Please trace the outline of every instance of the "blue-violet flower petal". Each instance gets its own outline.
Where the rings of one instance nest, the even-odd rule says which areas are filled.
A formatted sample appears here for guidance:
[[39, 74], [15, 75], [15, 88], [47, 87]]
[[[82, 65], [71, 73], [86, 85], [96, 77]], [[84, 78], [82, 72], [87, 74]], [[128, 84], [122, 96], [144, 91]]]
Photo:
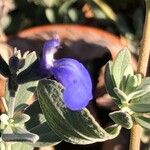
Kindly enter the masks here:
[[42, 50], [42, 56], [40, 60], [40, 70], [42, 70], [41, 74], [43, 74], [43, 76], [49, 75], [50, 73], [50, 69], [53, 65], [54, 58], [53, 58], [55, 53], [56, 53], [57, 50], [60, 45], [60, 41], [58, 37], [57, 37], [55, 38], [54, 38], [45, 42]]
[[59, 38], [53, 38], [45, 43], [42, 52], [42, 56], [40, 62], [40, 70], [45, 74], [49, 74], [54, 76], [57, 81], [61, 83], [64, 87], [64, 103], [69, 109], [74, 110], [80, 110], [87, 106], [87, 105], [92, 98], [92, 84], [90, 76], [88, 72], [84, 66], [79, 62], [76, 60], [69, 58], [64, 58], [56, 60], [54, 60], [53, 56], [57, 49], [60, 45], [60, 41]]
[[90, 76], [88, 72], [83, 65], [76, 60], [68, 58], [64, 58], [54, 61], [54, 65], [51, 69], [52, 74], [53, 74], [57, 81], [61, 83], [64, 87], [64, 102], [66, 106], [72, 110], [80, 110], [87, 106], [88, 102], [92, 99], [92, 84]]

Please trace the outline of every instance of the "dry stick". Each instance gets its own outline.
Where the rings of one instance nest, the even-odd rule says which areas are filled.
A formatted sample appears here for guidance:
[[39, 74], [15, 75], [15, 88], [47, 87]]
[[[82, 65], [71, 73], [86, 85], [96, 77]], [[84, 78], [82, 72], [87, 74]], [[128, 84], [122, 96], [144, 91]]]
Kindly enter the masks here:
[[145, 0], [146, 4], [146, 11], [145, 22], [144, 26], [143, 37], [141, 43], [141, 47], [139, 52], [139, 56], [138, 65], [137, 72], [143, 74], [141, 75], [146, 76], [146, 74], [148, 63], [150, 48], [150, 0]]
[[[139, 58], [138, 62], [137, 73], [143, 74], [142, 75], [144, 78], [146, 75], [148, 63], [150, 51], [150, 0], [145, 0], [146, 6], [146, 12], [144, 28], [143, 35], [141, 43], [141, 46], [139, 50]], [[140, 148], [140, 140], [142, 131], [141, 127], [137, 124], [135, 122], [131, 130], [130, 145], [130, 150], [139, 150]]]

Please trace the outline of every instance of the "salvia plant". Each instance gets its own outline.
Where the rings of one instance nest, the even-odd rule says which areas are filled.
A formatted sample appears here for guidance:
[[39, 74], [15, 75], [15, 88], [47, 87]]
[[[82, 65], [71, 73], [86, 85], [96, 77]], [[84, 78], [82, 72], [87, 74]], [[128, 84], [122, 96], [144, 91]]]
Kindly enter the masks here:
[[[10, 57], [8, 65], [0, 55], [0, 73], [8, 80], [5, 95], [6, 96], [1, 98], [6, 111], [0, 116], [1, 126], [0, 125], [1, 133], [1, 150], [27, 150], [25, 149], [32, 150], [36, 147], [40, 147], [48, 145], [55, 145], [63, 141], [75, 144], [89, 144], [97, 142], [101, 142], [115, 138], [119, 135], [121, 128], [131, 129], [131, 141], [130, 150], [135, 150], [139, 149], [135, 145], [136, 141], [134, 141], [136, 136], [135, 129], [140, 127], [150, 130], [150, 120], [149, 116], [150, 110], [150, 77], [145, 77], [145, 72], [141, 69], [143, 59], [147, 60], [149, 54], [147, 50], [149, 45], [144, 44], [147, 39], [147, 24], [145, 24], [145, 31], [143, 35], [143, 44], [139, 56], [138, 73], [134, 73], [131, 60], [131, 55], [127, 47], [120, 51], [113, 62], [111, 61], [106, 64], [105, 71], [105, 84], [107, 91], [115, 103], [118, 107], [118, 110], [110, 113], [109, 116], [114, 122], [114, 124], [104, 129], [99, 124], [94, 118], [86, 107], [93, 98], [92, 93], [92, 84], [90, 76], [87, 70], [81, 63], [76, 60], [69, 58], [54, 59], [54, 54], [59, 50], [64, 50], [61, 47], [61, 42], [58, 35], [56, 35], [51, 39], [45, 42], [43, 47], [41, 56], [38, 58], [35, 52], [30, 53], [26, 51], [22, 56], [19, 50], [15, 49], [13, 55]], [[26, 105], [26, 101], [31, 98], [35, 93], [37, 100], [30, 105]], [[148, 11], [150, 5], [148, 0], [146, 4]], [[148, 22], [150, 17], [148, 15], [145, 20]]]

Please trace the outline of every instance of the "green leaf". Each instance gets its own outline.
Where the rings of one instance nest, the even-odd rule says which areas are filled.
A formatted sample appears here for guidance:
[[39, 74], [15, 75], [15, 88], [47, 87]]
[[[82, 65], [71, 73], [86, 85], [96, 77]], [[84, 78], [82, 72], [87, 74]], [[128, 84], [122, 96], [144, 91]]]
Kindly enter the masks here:
[[146, 94], [149, 93], [150, 93], [150, 85], [145, 85], [147, 86], [142, 87], [142, 89], [138, 89], [135, 91], [128, 95], [129, 99], [135, 99], [141, 97]]
[[125, 128], [130, 129], [132, 128], [133, 124], [132, 118], [128, 113], [120, 111], [116, 111], [109, 114], [109, 115], [112, 120], [117, 124], [120, 125]]
[[138, 74], [132, 75], [130, 74], [126, 76], [123, 76], [123, 79], [121, 83], [121, 88], [127, 95], [131, 93], [137, 89], [137, 88], [141, 83], [141, 81], [142, 79], [140, 74]]
[[133, 77], [134, 73], [131, 63], [129, 63], [129, 65], [125, 68], [124, 75], [125, 76], [132, 75]]
[[147, 78], [144, 78], [141, 84], [137, 89], [138, 90], [144, 89], [145, 91], [143, 92], [146, 92], [144, 95], [139, 98], [132, 99], [131, 102], [131, 103], [136, 104], [134, 103], [139, 104], [150, 104], [150, 94], [149, 90], [150, 82], [150, 77], [145, 77]]
[[[19, 107], [18, 106], [23, 104], [24, 103], [30, 98], [32, 97], [38, 83], [38, 81], [31, 81], [33, 82], [29, 82], [22, 84], [20, 84], [16, 93], [15, 98], [15, 107]], [[25, 60], [25, 64], [23, 68], [18, 71], [20, 72], [24, 70], [30, 66], [36, 59], [37, 57], [36, 58], [36, 54], [37, 53], [33, 52], [29, 54], [28, 54]], [[7, 88], [6, 90], [6, 99], [8, 102], [9, 98], [9, 92]]]
[[[23, 142], [24, 143], [20, 142], [15, 142], [17, 143], [11, 143], [12, 145], [11, 146], [11, 150], [33, 150], [34, 148], [32, 144], [27, 143]], [[0, 150], [4, 150], [5, 149], [5, 145], [3, 141], [0, 143]], [[9, 144], [9, 143], [8, 142], [8, 144]]]
[[114, 89], [115, 85], [112, 78], [112, 70], [111, 72], [112, 66], [112, 62], [110, 61], [106, 64], [104, 76], [105, 81], [105, 85], [107, 90], [110, 95], [111, 96], [115, 98], [116, 96], [116, 95], [113, 89]]
[[25, 110], [29, 105], [27, 104], [23, 104], [25, 103], [18, 105], [15, 109], [15, 113], [21, 112]]
[[118, 97], [121, 101], [122, 102], [127, 102], [129, 100], [127, 95], [122, 91], [118, 88], [114, 88], [114, 91]]
[[[140, 97], [142, 98], [140, 99], [144, 99], [140, 101], [144, 102], [142, 101], [144, 101], [145, 97], [147, 97], [148, 94], [148, 97], [149, 97], [148, 93], [149, 95], [150, 93], [150, 78], [148, 77], [146, 77], [146, 78], [142, 80], [141, 84], [136, 88], [135, 92], [133, 92], [129, 95], [132, 99], [136, 99]], [[133, 103], [138, 101], [136, 100], [132, 100]], [[140, 79], [140, 76], [139, 77]]]
[[23, 133], [22, 134], [20, 133], [21, 134], [17, 133], [14, 133], [10, 134], [2, 134], [2, 140], [6, 142], [31, 142], [35, 143], [38, 139], [37, 137], [39, 137], [37, 135], [29, 133], [25, 133], [27, 134]]
[[29, 0], [32, 1], [37, 5], [41, 5], [40, 6], [48, 8], [46, 7], [53, 7], [54, 5], [58, 5], [59, 4], [59, 0]]
[[26, 143], [16, 142], [18, 143], [13, 144], [11, 150], [33, 150], [34, 149], [33, 145]]
[[25, 123], [25, 125], [27, 129], [28, 130], [32, 130], [30, 129], [34, 128], [40, 124], [44, 123], [46, 120], [43, 114], [39, 105], [38, 101], [37, 100], [31, 104], [24, 112], [24, 113], [29, 115], [30, 116], [30, 120], [29, 121]]
[[19, 127], [14, 127], [13, 128], [12, 127], [13, 133], [6, 133], [2, 134], [2, 140], [8, 142], [12, 142], [10, 141], [15, 142], [29, 142], [34, 143], [39, 139], [38, 135], [32, 133], [23, 128]]
[[141, 88], [147, 85], [150, 85], [150, 77], [147, 77], [143, 79], [142, 82], [138, 88], [139, 89], [143, 89]]
[[68, 13], [68, 10], [71, 5], [77, 1], [75, 0], [70, 0], [65, 2], [64, 2], [59, 9], [59, 14], [62, 15], [63, 15]]
[[149, 106], [150, 102], [150, 93], [148, 93], [146, 94], [141, 97], [134, 99], [133, 98], [130, 102], [131, 105], [138, 104], [143, 104], [147, 105], [148, 104]]
[[72, 111], [64, 106], [62, 96], [63, 98], [63, 88], [60, 84], [55, 81], [49, 80], [44, 80], [40, 81], [37, 89], [37, 93], [40, 105], [44, 114], [46, 119], [49, 126], [61, 139], [71, 143], [78, 144], [88, 144], [96, 142], [101, 142], [116, 137], [119, 133], [120, 129], [121, 128], [117, 126], [114, 127], [114, 131], [116, 128], [116, 132], [112, 134], [108, 132], [107, 132], [101, 127], [99, 125], [95, 120], [87, 109], [85, 109], [81, 111]]
[[77, 13], [79, 13], [77, 9], [71, 8], [70, 8], [68, 12], [68, 16], [69, 16], [72, 22], [77, 22], [79, 18], [78, 19], [79, 14]]
[[121, 101], [116, 97], [118, 97], [114, 91], [115, 84], [112, 77], [112, 71], [111, 70], [112, 66], [112, 62], [109, 61], [106, 65], [105, 69], [104, 78], [105, 80], [105, 84], [107, 91], [111, 97], [112, 97], [116, 104], [121, 105]]
[[23, 68], [19, 69], [18, 74], [26, 69], [37, 59], [36, 52], [34, 51], [30, 53], [26, 56], [25, 61], [25, 66], [24, 64]]
[[30, 116], [26, 114], [20, 113], [22, 114], [16, 113], [18, 114], [15, 114], [13, 118], [14, 122], [12, 123], [17, 124], [23, 124], [29, 120], [30, 118]]
[[120, 87], [120, 84], [122, 80], [124, 75], [132, 73], [130, 68], [132, 67], [128, 67], [131, 65], [131, 56], [129, 50], [126, 48], [124, 48], [124, 49], [120, 51], [116, 57], [116, 59], [114, 61], [112, 68], [112, 73], [115, 83], [118, 88]]
[[56, 135], [49, 127], [46, 122], [46, 120], [43, 114], [42, 113], [41, 109], [39, 105], [38, 101], [36, 101], [30, 105], [24, 112], [25, 113], [29, 115], [31, 119], [25, 124], [27, 129], [32, 133], [37, 134], [39, 136], [39, 140], [33, 145], [36, 147], [38, 147], [50, 145], [55, 145], [59, 143], [60, 141], [61, 143], [61, 138]]
[[149, 118], [145, 117], [141, 115], [136, 115], [135, 118], [134, 118], [137, 123], [144, 128], [150, 130], [150, 115]]
[[119, 128], [118, 124], [113, 124], [115, 125], [110, 126], [105, 129], [105, 131], [111, 134], [116, 134], [117, 131], [118, 133], [118, 126]]
[[45, 13], [48, 20], [52, 23], [56, 22], [56, 19], [54, 10], [50, 8], [46, 8], [48, 9], [45, 9]]
[[133, 111], [139, 113], [149, 113], [150, 111], [150, 104], [140, 103], [131, 103], [131, 104], [127, 106]]
[[48, 122], [43, 122], [45, 123], [40, 124], [37, 126], [31, 129], [30, 132], [31, 132], [38, 135], [39, 136], [39, 140], [33, 145], [36, 147], [40, 147], [45, 146], [52, 145], [52, 146], [57, 144], [61, 142], [62, 140], [59, 136], [55, 134], [56, 133], [52, 131], [49, 127], [47, 123]]

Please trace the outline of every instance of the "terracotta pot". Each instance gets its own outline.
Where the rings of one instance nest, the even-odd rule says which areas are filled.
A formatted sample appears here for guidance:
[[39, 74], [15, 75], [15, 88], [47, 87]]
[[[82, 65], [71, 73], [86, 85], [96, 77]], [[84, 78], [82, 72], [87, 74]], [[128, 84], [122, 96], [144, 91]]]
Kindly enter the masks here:
[[9, 44], [14, 47], [16, 47], [24, 51], [29, 50], [41, 51], [42, 45], [45, 40], [50, 38], [53, 33], [57, 33], [60, 37], [64, 47], [63, 48], [63, 52], [61, 54], [63, 53], [63, 56], [70, 57], [74, 57], [81, 60], [85, 60], [102, 57], [101, 56], [108, 51], [110, 52], [113, 58], [114, 58], [118, 51], [124, 47], [123, 42], [122, 44], [120, 38], [100, 29], [95, 28], [91, 27], [76, 25], [47, 25], [45, 26], [41, 26], [28, 29], [18, 33], [15, 37], [13, 36], [8, 39], [8, 44]]

